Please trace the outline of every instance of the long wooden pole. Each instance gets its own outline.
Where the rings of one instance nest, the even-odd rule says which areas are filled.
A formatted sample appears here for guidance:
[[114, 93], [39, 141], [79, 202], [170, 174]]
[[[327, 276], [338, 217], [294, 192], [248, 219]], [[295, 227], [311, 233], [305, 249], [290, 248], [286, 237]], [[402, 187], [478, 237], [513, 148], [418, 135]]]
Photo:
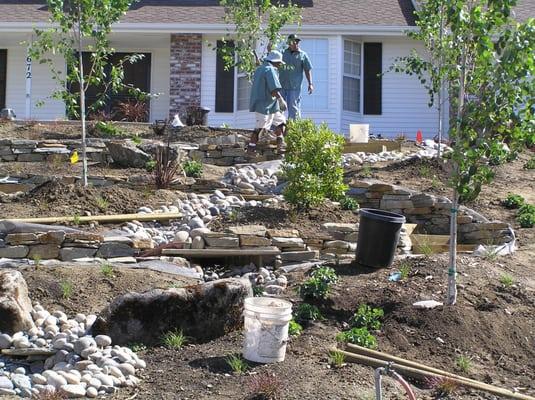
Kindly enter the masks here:
[[[346, 361], [358, 363], [370, 366], [375, 368], [382, 367], [387, 367], [394, 361], [393, 369], [400, 373], [415, 379], [434, 378], [447, 378], [460, 385], [471, 388], [488, 392], [500, 396], [522, 400], [535, 400], [535, 398], [530, 396], [512, 392], [512, 391], [460, 376], [450, 373], [445, 374], [429, 371], [430, 367], [413, 362], [409, 362], [414, 366], [407, 366], [408, 360], [395, 357], [396, 360], [390, 359], [391, 360], [380, 359], [371, 355], [357, 354], [349, 351], [339, 350], [344, 355]], [[383, 358], [386, 355], [382, 353]]]
[[183, 215], [180, 213], [148, 213], [144, 214], [128, 214], [106, 215], [84, 216], [70, 216], [28, 218], [16, 219], [7, 219], [10, 221], [17, 222], [49, 224], [69, 222], [80, 223], [87, 223], [95, 221], [102, 223], [122, 222], [135, 220], [140, 221], [155, 221], [176, 219], [180, 219]]

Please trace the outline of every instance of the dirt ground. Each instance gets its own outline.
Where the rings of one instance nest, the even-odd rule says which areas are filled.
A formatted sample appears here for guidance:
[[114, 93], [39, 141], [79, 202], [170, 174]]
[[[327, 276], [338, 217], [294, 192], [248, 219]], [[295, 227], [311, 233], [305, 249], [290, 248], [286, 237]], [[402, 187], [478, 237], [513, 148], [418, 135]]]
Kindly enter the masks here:
[[[533, 154], [526, 153], [513, 163], [498, 167], [495, 181], [485, 188], [477, 201], [468, 205], [489, 218], [510, 222], [517, 233], [519, 249], [513, 256], [478, 258], [466, 254], [459, 257], [459, 296], [457, 305], [424, 311], [413, 309], [412, 303], [425, 299], [444, 300], [446, 296], [447, 256], [443, 254], [405, 261], [404, 267], [410, 271], [409, 276], [399, 282], [389, 282], [388, 275], [402, 265], [397, 260], [391, 269], [372, 270], [351, 264], [333, 265], [341, 279], [327, 300], [318, 304], [326, 320], [306, 326], [303, 334], [289, 342], [285, 362], [274, 365], [249, 365], [248, 373], [235, 375], [225, 361], [227, 356], [241, 352], [243, 333], [235, 332], [208, 343], [196, 344], [194, 338], [181, 350], [172, 350], [159, 346], [147, 348], [138, 345], [140, 356], [147, 362], [148, 368], [141, 372], [141, 385], [136, 389], [123, 388], [109, 399], [135, 399], [213, 400], [254, 398], [253, 382], [260, 376], [275, 375], [271, 380], [281, 386], [280, 399], [373, 399], [373, 369], [351, 363], [341, 368], [330, 368], [327, 351], [336, 345], [335, 337], [359, 305], [365, 303], [385, 310], [383, 325], [377, 336], [379, 350], [510, 389], [535, 396], [535, 250], [535, 229], [521, 229], [515, 221], [515, 212], [502, 207], [500, 203], [509, 192], [523, 195], [530, 202], [535, 203], [535, 171], [521, 168]], [[114, 277], [105, 277], [99, 268], [72, 267], [64, 268], [42, 266], [38, 269], [28, 267], [22, 271], [28, 283], [31, 298], [52, 309], [65, 310], [68, 314], [98, 312], [115, 296], [125, 292], [184, 285], [188, 283], [171, 276], [143, 270], [126, 269], [114, 270]], [[60, 212], [71, 216], [83, 197], [83, 210], [98, 212], [94, 198], [108, 196], [110, 212], [133, 211], [138, 204], [149, 205], [172, 200], [172, 192], [156, 192], [147, 197], [140, 191], [112, 188], [95, 189], [82, 194], [75, 189], [54, 191], [52, 187], [16, 203], [1, 204], [0, 218], [15, 214], [14, 204], [31, 216]], [[448, 175], [436, 161], [404, 162], [397, 165], [375, 164], [354, 170], [348, 176], [372, 177], [414, 189], [449, 196], [445, 184]], [[274, 227], [291, 227], [315, 233], [322, 222], [349, 222], [357, 219], [355, 214], [324, 206], [307, 214], [292, 214], [285, 208], [274, 211], [244, 211], [242, 221], [257, 220]], [[302, 273], [288, 274], [290, 285], [284, 296], [296, 306], [301, 302], [294, 289], [304, 279]], [[460, 399], [496, 399], [492, 395], [460, 388], [449, 398]], [[437, 392], [422, 382], [411, 381], [421, 399], [437, 399]], [[402, 399], [406, 398], [396, 385], [386, 378], [385, 399]], [[455, 365], [460, 355], [470, 360], [470, 368], [464, 373]], [[69, 299], [63, 296], [61, 282], [70, 282], [74, 290]], [[499, 281], [506, 274], [512, 276], [513, 284], [507, 287]]]

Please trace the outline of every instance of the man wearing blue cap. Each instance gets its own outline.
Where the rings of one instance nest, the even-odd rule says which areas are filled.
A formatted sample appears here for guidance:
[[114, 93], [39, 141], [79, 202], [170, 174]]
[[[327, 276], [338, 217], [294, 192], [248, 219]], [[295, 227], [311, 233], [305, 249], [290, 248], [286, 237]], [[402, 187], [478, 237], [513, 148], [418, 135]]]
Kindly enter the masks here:
[[264, 60], [262, 64], [256, 68], [253, 78], [250, 99], [249, 111], [254, 112], [256, 121], [255, 126], [247, 151], [250, 155], [256, 153], [256, 147], [260, 134], [264, 131], [268, 131], [272, 126], [276, 126], [274, 132], [277, 137], [277, 146], [280, 151], [283, 151], [284, 141], [283, 136], [285, 132], [286, 123], [286, 119], [283, 113], [288, 107], [280, 92], [282, 88], [279, 80], [278, 69], [283, 63], [282, 54], [278, 51], [271, 51]]
[[308, 82], [308, 93], [312, 94], [314, 87], [312, 83], [312, 75], [311, 73], [312, 65], [306, 52], [305, 52], [298, 47], [301, 40], [296, 34], [290, 34], [287, 39], [288, 47], [283, 54], [283, 60], [286, 65], [279, 71], [282, 88], [282, 94], [288, 106], [288, 119], [295, 119], [301, 117], [301, 87], [304, 74]]

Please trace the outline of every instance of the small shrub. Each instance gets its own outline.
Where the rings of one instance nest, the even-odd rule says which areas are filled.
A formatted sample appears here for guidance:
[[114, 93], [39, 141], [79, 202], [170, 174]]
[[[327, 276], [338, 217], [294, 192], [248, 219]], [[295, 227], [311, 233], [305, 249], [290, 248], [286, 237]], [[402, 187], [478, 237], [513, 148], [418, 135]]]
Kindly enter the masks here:
[[113, 278], [114, 276], [114, 269], [112, 265], [108, 263], [105, 263], [101, 265], [101, 273], [107, 278]]
[[123, 121], [134, 122], [147, 122], [149, 113], [148, 106], [146, 102], [137, 100], [131, 100], [127, 101], [118, 103], [117, 108], [118, 113]]
[[62, 281], [60, 282], [60, 286], [62, 297], [62, 298], [67, 299], [69, 299], [72, 295], [74, 291], [74, 287], [72, 283], [68, 281]]
[[203, 166], [202, 162], [194, 160], [189, 160], [184, 163], [183, 168], [186, 175], [186, 176], [195, 178], [199, 178], [202, 176]]
[[152, 160], [147, 161], [145, 165], [145, 170], [146, 168], [147, 172], [153, 172], [155, 168], [156, 164], [156, 160], [154, 160], [150, 159]]
[[372, 308], [365, 304], [361, 304], [356, 312], [350, 321], [350, 326], [357, 328], [365, 328], [369, 330], [379, 330], [381, 327], [381, 321], [384, 316], [384, 311], [379, 308]]
[[523, 168], [526, 169], [535, 169], [535, 156], [534, 156], [524, 164]]
[[248, 368], [248, 364], [247, 363], [242, 357], [238, 355], [232, 354], [226, 358], [226, 362], [235, 374], [241, 375], [241, 374], [245, 373]]
[[519, 195], [515, 194], [508, 194], [505, 200], [502, 201], [502, 205], [510, 209], [516, 209], [520, 207], [524, 204], [525, 201], [523, 197]]
[[109, 201], [99, 196], [95, 198], [95, 201], [98, 208], [103, 211], [107, 210], [109, 206]]
[[303, 331], [303, 327], [297, 322], [293, 319], [289, 321], [288, 334], [290, 336], [296, 336], [294, 337], [301, 335]]
[[131, 138], [132, 141], [136, 146], [141, 144], [142, 142], [142, 140], [140, 136], [136, 134], [137, 135], [133, 135]]
[[369, 178], [373, 175], [371, 167], [368, 165], [363, 165], [359, 172], [359, 176], [365, 178]]
[[329, 364], [335, 367], [340, 368], [344, 365], [345, 357], [344, 353], [338, 350], [331, 350], [329, 353]]
[[342, 154], [344, 143], [344, 138], [330, 130], [326, 124], [316, 125], [311, 119], [298, 119], [288, 121], [286, 140], [287, 146], [283, 168], [289, 183], [283, 193], [287, 201], [299, 209], [306, 209], [321, 204], [326, 198], [335, 199], [340, 199], [348, 188], [343, 182]]
[[100, 133], [106, 136], [122, 136], [123, 133], [121, 129], [111, 122], [97, 121], [95, 124], [95, 130]]
[[359, 205], [357, 201], [353, 198], [348, 196], [344, 196], [340, 201], [340, 205], [343, 210], [355, 210], [359, 208]]
[[500, 278], [500, 283], [505, 287], [509, 287], [513, 285], [514, 281], [513, 277], [511, 275], [507, 274], [503, 274]]
[[330, 291], [331, 285], [338, 281], [338, 277], [333, 269], [329, 267], [321, 267], [311, 272], [311, 277], [301, 284], [298, 288], [298, 292], [303, 299], [311, 298], [314, 299], [326, 299]]
[[165, 333], [162, 338], [162, 342], [164, 346], [170, 349], [177, 350], [183, 347], [186, 343], [186, 338], [181, 330], [176, 330]]
[[147, 346], [146, 345], [142, 343], [138, 343], [134, 342], [127, 345], [132, 351], [136, 353], [147, 350]]
[[299, 322], [312, 321], [323, 320], [324, 318], [317, 306], [305, 303], [301, 303], [298, 307], [295, 314], [295, 319]]
[[34, 265], [37, 270], [40, 267], [42, 258], [38, 255], [34, 255], [32, 259], [33, 259]]
[[456, 365], [459, 369], [461, 371], [465, 373], [468, 373], [471, 368], [471, 359], [468, 357], [460, 355], [456, 360]]
[[535, 224], [535, 210], [529, 210], [524, 212], [520, 212], [517, 217], [517, 221], [523, 229], [524, 228], [532, 228]]
[[421, 165], [419, 169], [419, 173], [420, 177], [425, 178], [429, 178], [432, 176], [432, 172], [430, 167], [431, 166], [423, 164], [425, 165]]
[[170, 143], [168, 142], [166, 146], [161, 146], [156, 149], [155, 166], [153, 173], [154, 175], [156, 187], [159, 189], [167, 189], [175, 179], [178, 173], [181, 168], [179, 160], [171, 158], [171, 152]]
[[284, 385], [282, 381], [274, 374], [269, 373], [265, 372], [266, 373], [260, 373], [251, 377], [249, 384], [249, 398], [257, 400], [278, 400], [282, 399], [282, 390]]
[[362, 327], [364, 328], [354, 328], [339, 333], [336, 337], [337, 341], [354, 344], [368, 348], [373, 349], [377, 348], [377, 341], [375, 337], [367, 330], [369, 329]]
[[72, 217], [72, 223], [77, 226], [81, 224], [81, 218], [79, 214], [74, 214]]

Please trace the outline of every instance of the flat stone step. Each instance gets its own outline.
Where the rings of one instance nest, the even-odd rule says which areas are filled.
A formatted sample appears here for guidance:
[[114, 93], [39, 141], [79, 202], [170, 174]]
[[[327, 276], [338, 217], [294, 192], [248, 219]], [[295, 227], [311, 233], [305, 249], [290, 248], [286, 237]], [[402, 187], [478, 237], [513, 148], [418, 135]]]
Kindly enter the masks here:
[[187, 256], [201, 258], [206, 258], [238, 256], [258, 256], [277, 255], [281, 254], [280, 250], [277, 247], [272, 246], [268, 247], [264, 247], [245, 249], [173, 249], [162, 249], [162, 255], [172, 255]]

